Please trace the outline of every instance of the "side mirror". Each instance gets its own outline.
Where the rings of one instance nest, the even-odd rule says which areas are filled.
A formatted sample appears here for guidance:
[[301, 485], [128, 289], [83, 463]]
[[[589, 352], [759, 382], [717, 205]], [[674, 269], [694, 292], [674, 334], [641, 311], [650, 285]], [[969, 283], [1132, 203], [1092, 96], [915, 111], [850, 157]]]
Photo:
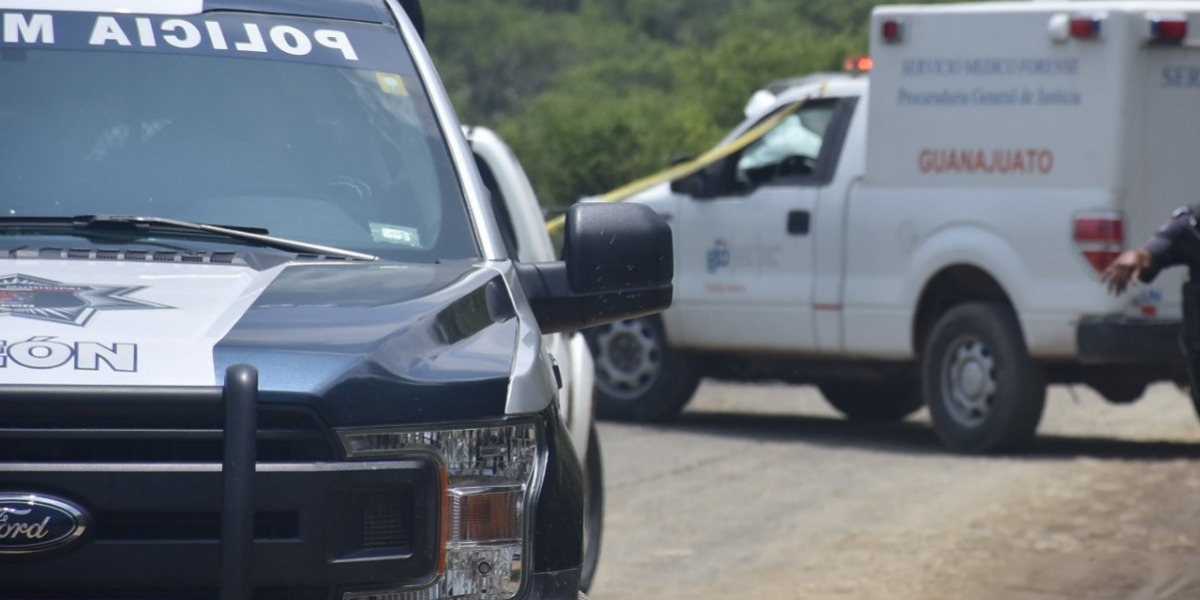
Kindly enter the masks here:
[[736, 166], [736, 158], [728, 157], [707, 166], [696, 172], [671, 182], [670, 187], [672, 192], [688, 195], [698, 199], [705, 199], [714, 198], [729, 192], [727, 182], [733, 179], [733, 170]]
[[687, 195], [698, 198], [703, 198], [711, 195], [709, 190], [707, 169], [696, 172], [671, 182], [670, 187], [671, 191], [675, 193]]
[[669, 307], [672, 298], [673, 258], [671, 230], [662, 217], [645, 205], [634, 203], [585, 203], [571, 206], [567, 211], [564, 233], [563, 261], [517, 264], [517, 272], [542, 332], [551, 333], [585, 328], [656, 313]]

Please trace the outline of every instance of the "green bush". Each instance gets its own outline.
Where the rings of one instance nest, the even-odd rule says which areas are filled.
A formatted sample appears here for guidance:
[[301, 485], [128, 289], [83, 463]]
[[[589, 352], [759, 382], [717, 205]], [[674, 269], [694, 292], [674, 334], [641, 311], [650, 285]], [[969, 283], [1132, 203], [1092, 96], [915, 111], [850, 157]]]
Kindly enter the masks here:
[[563, 206], [587, 195], [597, 195], [666, 167], [673, 158], [702, 153], [740, 120], [748, 96], [771, 80], [822, 71], [839, 70], [845, 58], [865, 51], [867, 18], [874, 3], [860, 0], [492, 0], [432, 0], [426, 3], [429, 47], [463, 121], [496, 128], [522, 160], [545, 206]]

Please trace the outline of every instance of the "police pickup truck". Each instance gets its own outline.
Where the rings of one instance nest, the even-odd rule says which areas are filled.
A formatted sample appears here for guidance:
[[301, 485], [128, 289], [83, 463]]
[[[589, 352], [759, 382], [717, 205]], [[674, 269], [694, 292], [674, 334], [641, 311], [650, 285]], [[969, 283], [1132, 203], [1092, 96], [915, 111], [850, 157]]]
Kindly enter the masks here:
[[0, 0], [0, 407], [0, 600], [212, 599], [574, 600], [580, 593], [584, 480], [556, 400], [560, 383], [541, 336], [661, 310], [671, 301], [671, 230], [645, 206], [579, 207], [568, 215], [564, 261], [520, 262], [508, 254], [467, 143], [411, 20], [394, 0]]
[[991, 2], [970, 4], [878, 7], [871, 20], [870, 76], [822, 75], [782, 83], [762, 95], [710, 161], [632, 197], [668, 217], [675, 232], [676, 292], [673, 308], [656, 317], [606, 326], [592, 333], [601, 415], [640, 419], [667, 418], [684, 406], [702, 375], [815, 383], [833, 406], [853, 420], [897, 421], [927, 404], [937, 433], [949, 447], [969, 452], [1017, 448], [1036, 431], [1049, 383], [1085, 383], [1113, 402], [1134, 402], [1152, 381], [1179, 377], [1180, 274], [1171, 272], [1119, 299], [1107, 295], [1098, 275], [1126, 244], [1145, 240], [1175, 207], [1193, 202], [1200, 187], [1200, 122], [1194, 116], [1200, 86], [1199, 13], [1196, 3]]

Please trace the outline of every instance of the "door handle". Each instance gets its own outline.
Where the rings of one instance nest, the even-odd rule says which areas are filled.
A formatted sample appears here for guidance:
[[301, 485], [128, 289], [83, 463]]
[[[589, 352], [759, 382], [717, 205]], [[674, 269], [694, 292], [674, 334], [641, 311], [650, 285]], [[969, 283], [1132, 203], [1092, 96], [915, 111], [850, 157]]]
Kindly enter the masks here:
[[800, 211], [789, 211], [787, 219], [787, 232], [791, 235], [808, 235], [810, 228], [810, 215], [809, 211], [802, 210]]

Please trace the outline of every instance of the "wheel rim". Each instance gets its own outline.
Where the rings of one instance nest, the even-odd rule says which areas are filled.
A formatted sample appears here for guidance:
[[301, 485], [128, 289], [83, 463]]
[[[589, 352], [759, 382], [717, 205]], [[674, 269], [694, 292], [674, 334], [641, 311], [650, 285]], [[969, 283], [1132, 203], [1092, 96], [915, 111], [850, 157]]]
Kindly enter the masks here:
[[959, 424], [968, 427], [978, 427], [988, 419], [993, 408], [993, 401], [997, 385], [995, 373], [995, 360], [988, 348], [980, 339], [973, 338], [961, 338], [952, 345], [943, 362], [942, 377], [942, 395], [946, 400], [945, 404], [951, 417]]
[[644, 394], [658, 377], [662, 370], [662, 341], [658, 332], [649, 321], [641, 319], [613, 323], [603, 329], [595, 335], [596, 354], [595, 358], [597, 383], [608, 396], [624, 399], [634, 399]]

